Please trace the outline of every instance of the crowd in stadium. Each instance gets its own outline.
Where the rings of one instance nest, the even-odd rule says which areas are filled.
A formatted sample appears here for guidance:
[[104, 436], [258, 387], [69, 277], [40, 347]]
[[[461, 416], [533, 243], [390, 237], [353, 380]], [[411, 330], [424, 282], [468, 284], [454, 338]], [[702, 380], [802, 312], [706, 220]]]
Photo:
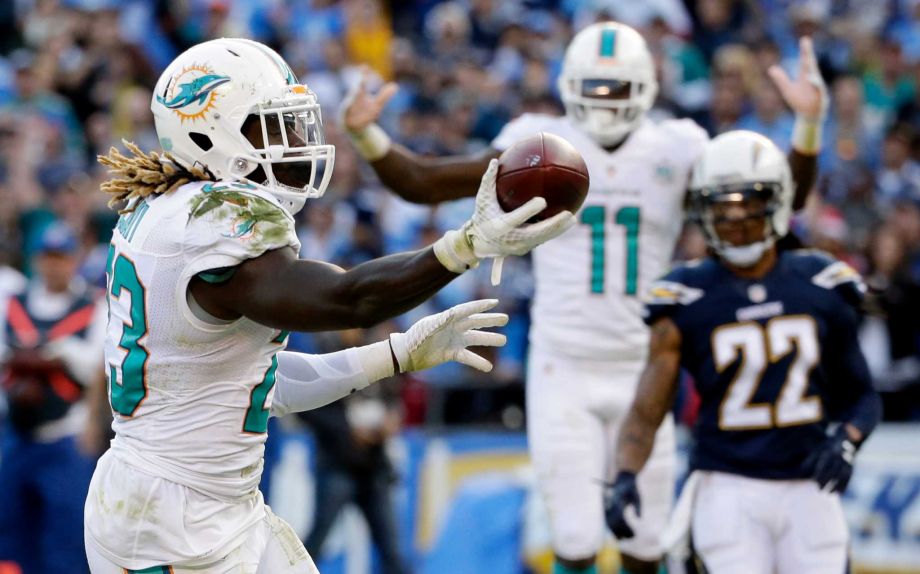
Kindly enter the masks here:
[[[90, 284], [104, 285], [105, 252], [115, 218], [98, 189], [106, 171], [94, 159], [124, 138], [147, 150], [159, 148], [149, 108], [152, 87], [160, 71], [180, 51], [209, 38], [243, 36], [273, 45], [320, 98], [329, 139], [338, 149], [330, 190], [300, 213], [301, 257], [332, 261], [347, 267], [383, 254], [427, 245], [467, 215], [471, 203], [463, 201], [432, 208], [404, 203], [381, 186], [338, 128], [337, 109], [366, 65], [381, 83], [393, 80], [401, 89], [386, 108], [381, 124], [395, 139], [418, 153], [439, 155], [484, 149], [507, 121], [527, 111], [561, 111], [555, 83], [564, 49], [574, 30], [598, 19], [616, 18], [642, 30], [659, 64], [661, 91], [652, 117], [692, 117], [712, 135], [738, 128], [760, 131], [787, 149], [793, 118], [763, 71], [776, 61], [793, 66], [799, 35], [811, 34], [832, 96], [817, 189], [792, 226], [805, 243], [830, 252], [861, 270], [875, 296], [860, 334], [888, 420], [920, 420], [920, 2], [913, 0], [667, 0], [645, 1], [579, 0], [476, 0], [388, 2], [380, 0], [185, 0], [33, 0], [2, 3], [0, 20], [0, 253], [5, 264], [30, 276], [43, 231], [56, 220], [66, 223], [80, 239], [80, 273]], [[525, 360], [528, 304], [532, 287], [526, 259], [509, 260], [498, 296], [511, 318], [508, 344], [497, 359], [496, 377], [512, 386], [521, 382]], [[422, 315], [479, 296], [493, 296], [486, 267], [451, 284], [401, 323], [401, 329]], [[319, 337], [299, 336], [290, 341], [293, 349], [326, 351], [376, 337], [358, 332]], [[422, 374], [425, 382], [446, 386], [476, 383], [472, 370], [452, 364]], [[678, 253], [679, 258], [697, 257], [706, 248], [698, 233], [688, 230]], [[425, 420], [412, 406], [419, 397], [405, 392], [410, 420]], [[18, 282], [9, 269], [0, 279], [8, 291]]]

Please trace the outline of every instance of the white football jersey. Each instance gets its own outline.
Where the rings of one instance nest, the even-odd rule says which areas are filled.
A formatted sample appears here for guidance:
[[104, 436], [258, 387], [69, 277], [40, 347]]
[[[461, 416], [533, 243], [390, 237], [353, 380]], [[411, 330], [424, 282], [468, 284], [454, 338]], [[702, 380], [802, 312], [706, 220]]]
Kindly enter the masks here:
[[706, 132], [691, 120], [670, 120], [659, 123], [645, 121], [616, 151], [608, 152], [562, 117], [528, 113], [507, 124], [491, 145], [500, 152], [520, 140], [544, 131], [567, 139], [584, 157], [590, 176], [589, 194], [577, 216], [579, 223], [564, 234], [536, 248], [533, 253], [536, 283], [530, 339], [533, 344], [576, 358], [614, 360], [642, 360], [647, 353], [648, 331], [642, 320], [640, 295], [648, 284], [668, 271], [676, 242], [684, 220], [683, 203], [689, 173], [708, 138]]
[[116, 435], [113, 448], [136, 466], [156, 475], [227, 501], [252, 496], [258, 485], [277, 362], [275, 355], [284, 348], [286, 334], [243, 318], [220, 326], [202, 321], [188, 307], [187, 286], [196, 274], [216, 270], [230, 272], [235, 265], [270, 250], [287, 247], [300, 249], [292, 218], [271, 195], [246, 184], [227, 182], [199, 182], [183, 186], [173, 193], [143, 200], [133, 213], [122, 216], [114, 233], [108, 261], [108, 293], [110, 313], [105, 356]]

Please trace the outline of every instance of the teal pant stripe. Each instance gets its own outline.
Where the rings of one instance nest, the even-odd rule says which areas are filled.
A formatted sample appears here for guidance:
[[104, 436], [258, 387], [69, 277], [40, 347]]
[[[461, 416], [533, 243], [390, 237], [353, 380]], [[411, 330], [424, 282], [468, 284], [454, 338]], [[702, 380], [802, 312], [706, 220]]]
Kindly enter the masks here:
[[554, 561], [552, 574], [598, 574], [597, 566], [593, 564], [587, 568], [583, 569], [573, 569], [563, 565], [556, 561]]
[[606, 29], [602, 31], [601, 37], [600, 56], [609, 58], [615, 56], [616, 29]]
[[125, 570], [129, 574], [172, 574], [172, 568], [169, 566], [156, 566], [140, 570]]

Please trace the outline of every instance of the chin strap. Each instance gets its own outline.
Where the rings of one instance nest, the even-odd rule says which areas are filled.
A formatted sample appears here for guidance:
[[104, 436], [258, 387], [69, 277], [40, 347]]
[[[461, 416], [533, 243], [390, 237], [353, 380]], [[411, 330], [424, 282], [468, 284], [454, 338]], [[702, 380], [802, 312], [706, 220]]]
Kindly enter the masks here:
[[744, 246], [724, 246], [717, 249], [717, 251], [722, 258], [733, 265], [740, 267], [750, 267], [756, 264], [761, 259], [763, 255], [775, 242], [774, 237], [768, 239]]

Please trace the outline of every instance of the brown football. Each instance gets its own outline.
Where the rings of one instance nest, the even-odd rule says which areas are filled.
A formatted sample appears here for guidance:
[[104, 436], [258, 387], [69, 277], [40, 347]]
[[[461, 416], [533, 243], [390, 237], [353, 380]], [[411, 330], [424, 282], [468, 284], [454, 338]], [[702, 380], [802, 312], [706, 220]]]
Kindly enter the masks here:
[[506, 211], [512, 211], [534, 197], [541, 196], [547, 200], [547, 207], [532, 219], [536, 221], [548, 218], [564, 210], [574, 213], [581, 207], [589, 187], [589, 174], [584, 160], [578, 151], [565, 139], [549, 133], [542, 132], [534, 136], [521, 140], [505, 150], [500, 156], [496, 182], [496, 189], [499, 205]]

